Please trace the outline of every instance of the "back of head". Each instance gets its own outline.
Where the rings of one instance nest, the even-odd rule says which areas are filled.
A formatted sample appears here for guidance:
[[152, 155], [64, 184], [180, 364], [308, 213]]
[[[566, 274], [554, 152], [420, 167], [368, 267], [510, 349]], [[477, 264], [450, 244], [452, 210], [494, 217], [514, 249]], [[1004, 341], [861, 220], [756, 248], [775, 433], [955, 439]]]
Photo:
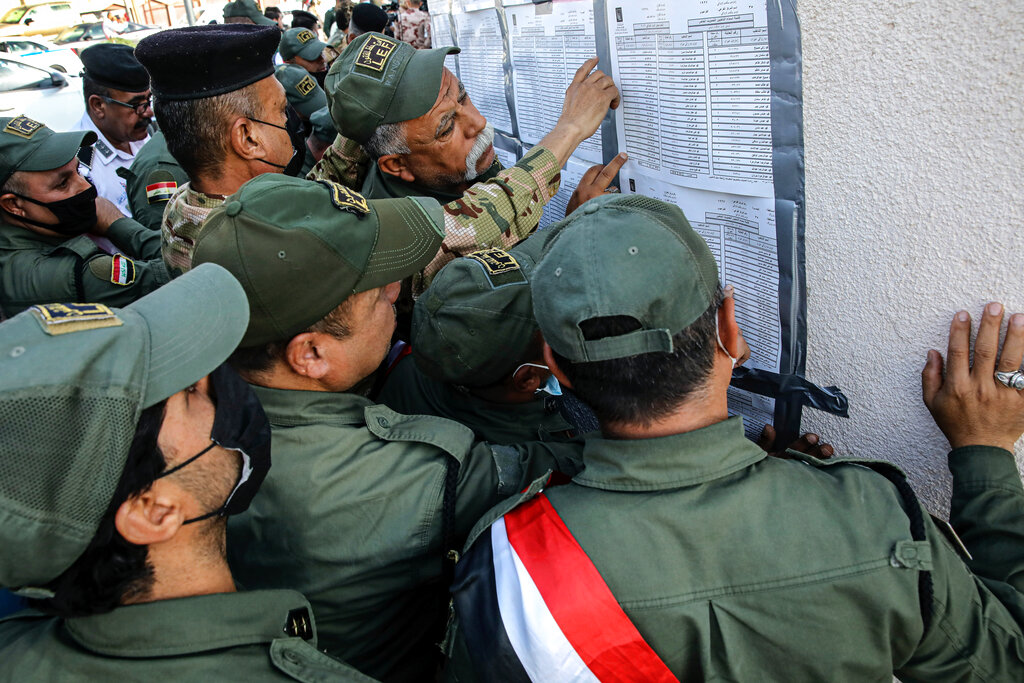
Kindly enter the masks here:
[[500, 249], [486, 249], [456, 259], [443, 268], [416, 302], [413, 314], [411, 344], [413, 357], [419, 369], [428, 376], [445, 383], [470, 387], [490, 386], [511, 374], [521, 363], [536, 360], [531, 355], [539, 328], [534, 318], [530, 282], [535, 265], [551, 233], [546, 231], [536, 234], [507, 252]]
[[[0, 586], [15, 588], [31, 598], [51, 598], [57, 612], [87, 613], [114, 607], [127, 578], [145, 569], [145, 547], [111, 565], [105, 553], [116, 536], [111, 515], [125, 496], [152, 482], [164, 465], [157, 454], [154, 458], [155, 436], [152, 418], [141, 424], [144, 415], [162, 416], [162, 403], [171, 395], [191, 385], [220, 365], [239, 341], [249, 318], [243, 291], [232, 276], [219, 267], [196, 269], [121, 310], [94, 304], [55, 304], [35, 306], [0, 325], [0, 422], [0, 546]], [[89, 586], [85, 592], [69, 597], [69, 584]], [[82, 581], [64, 581], [70, 571]]]
[[715, 362], [717, 310], [722, 299], [716, 262], [703, 239], [692, 229], [682, 212], [673, 205], [637, 195], [608, 195], [591, 200], [551, 230], [555, 231], [532, 278], [534, 312], [543, 335], [577, 394], [592, 407], [601, 423], [646, 423], [665, 415], [703, 387]]
[[253, 24], [261, 26], [277, 26], [276, 21], [265, 16], [259, 9], [254, 0], [234, 0], [234, 2], [230, 2], [224, 6], [223, 13], [226, 24], [238, 23], [249, 24]]
[[390, 18], [384, 10], [370, 2], [362, 2], [353, 7], [349, 24], [349, 30], [353, 37], [372, 32], [381, 33], [386, 27]]
[[303, 10], [296, 10], [292, 12], [292, 20], [291, 25], [292, 29], [299, 28], [311, 30], [315, 32], [317, 30], [318, 20], [314, 14]]

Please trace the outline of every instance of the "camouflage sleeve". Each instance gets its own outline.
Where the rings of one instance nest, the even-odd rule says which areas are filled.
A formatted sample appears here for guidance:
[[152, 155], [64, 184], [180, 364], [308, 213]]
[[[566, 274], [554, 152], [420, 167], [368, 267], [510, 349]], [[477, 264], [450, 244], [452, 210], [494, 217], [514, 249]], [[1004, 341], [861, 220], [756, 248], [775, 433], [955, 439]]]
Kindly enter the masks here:
[[495, 247], [506, 249], [526, 238], [537, 228], [543, 207], [560, 189], [560, 168], [555, 155], [544, 147], [534, 146], [515, 166], [502, 170], [495, 178], [471, 186], [461, 198], [444, 205], [446, 236], [436, 258], [428, 264], [413, 286], [415, 296], [426, 289], [434, 275], [445, 265], [456, 257], [484, 248]]
[[328, 180], [339, 183], [357, 192], [361, 190], [370, 165], [370, 160], [360, 144], [346, 138], [339, 134], [320, 160], [306, 176], [307, 180]]

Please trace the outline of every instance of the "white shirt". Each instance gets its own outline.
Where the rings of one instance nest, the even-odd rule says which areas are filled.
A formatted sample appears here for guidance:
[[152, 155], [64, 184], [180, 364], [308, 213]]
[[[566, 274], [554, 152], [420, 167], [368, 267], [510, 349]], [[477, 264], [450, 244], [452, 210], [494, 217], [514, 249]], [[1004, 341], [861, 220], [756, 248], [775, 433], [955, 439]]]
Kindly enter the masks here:
[[86, 112], [80, 120], [76, 130], [90, 130], [95, 132], [98, 138], [93, 147], [91, 169], [82, 172], [95, 186], [99, 196], [107, 199], [116, 205], [119, 210], [127, 216], [132, 216], [129, 206], [125, 180], [116, 174], [118, 168], [130, 166], [136, 154], [150, 138], [148, 134], [143, 140], [129, 143], [130, 154], [117, 149], [102, 133]]

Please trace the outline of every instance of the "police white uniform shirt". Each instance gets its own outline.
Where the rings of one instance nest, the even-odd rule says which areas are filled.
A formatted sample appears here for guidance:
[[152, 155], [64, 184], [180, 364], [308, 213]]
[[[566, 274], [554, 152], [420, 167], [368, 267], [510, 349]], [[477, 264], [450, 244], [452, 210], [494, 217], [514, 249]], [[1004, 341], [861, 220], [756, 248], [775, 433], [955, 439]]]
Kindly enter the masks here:
[[117, 169], [130, 166], [136, 154], [150, 138], [148, 134], [143, 140], [129, 143], [130, 154], [117, 149], [102, 133], [86, 112], [80, 120], [76, 130], [90, 130], [95, 132], [98, 139], [94, 144], [90, 170], [83, 172], [96, 187], [98, 195], [111, 201], [125, 215], [131, 217], [126, 188], [126, 181], [116, 174]]

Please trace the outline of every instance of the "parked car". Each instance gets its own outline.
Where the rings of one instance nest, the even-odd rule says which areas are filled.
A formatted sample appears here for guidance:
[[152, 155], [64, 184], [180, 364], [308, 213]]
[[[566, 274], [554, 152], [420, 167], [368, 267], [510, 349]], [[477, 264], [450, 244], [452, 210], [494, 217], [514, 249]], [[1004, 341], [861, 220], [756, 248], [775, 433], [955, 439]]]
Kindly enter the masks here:
[[58, 33], [67, 27], [80, 22], [80, 15], [74, 10], [69, 2], [52, 2], [15, 7], [9, 10], [0, 18], [0, 36], [13, 36], [50, 35]]
[[57, 46], [47, 41], [37, 38], [20, 37], [0, 38], [0, 56], [9, 55], [30, 64], [54, 69], [63, 73], [79, 74], [83, 66], [76, 53], [70, 49]]
[[[77, 53], [91, 45], [109, 41], [103, 31], [103, 21], [77, 24], [63, 31], [53, 41], [55, 45], [73, 50]], [[114, 41], [134, 45], [147, 36], [162, 30], [162, 28], [127, 22], [123, 31], [115, 36]]]
[[62, 73], [56, 70], [38, 67], [6, 55], [0, 55], [0, 116], [7, 117], [23, 114], [43, 123], [55, 130], [74, 130], [85, 111], [81, 77]]

